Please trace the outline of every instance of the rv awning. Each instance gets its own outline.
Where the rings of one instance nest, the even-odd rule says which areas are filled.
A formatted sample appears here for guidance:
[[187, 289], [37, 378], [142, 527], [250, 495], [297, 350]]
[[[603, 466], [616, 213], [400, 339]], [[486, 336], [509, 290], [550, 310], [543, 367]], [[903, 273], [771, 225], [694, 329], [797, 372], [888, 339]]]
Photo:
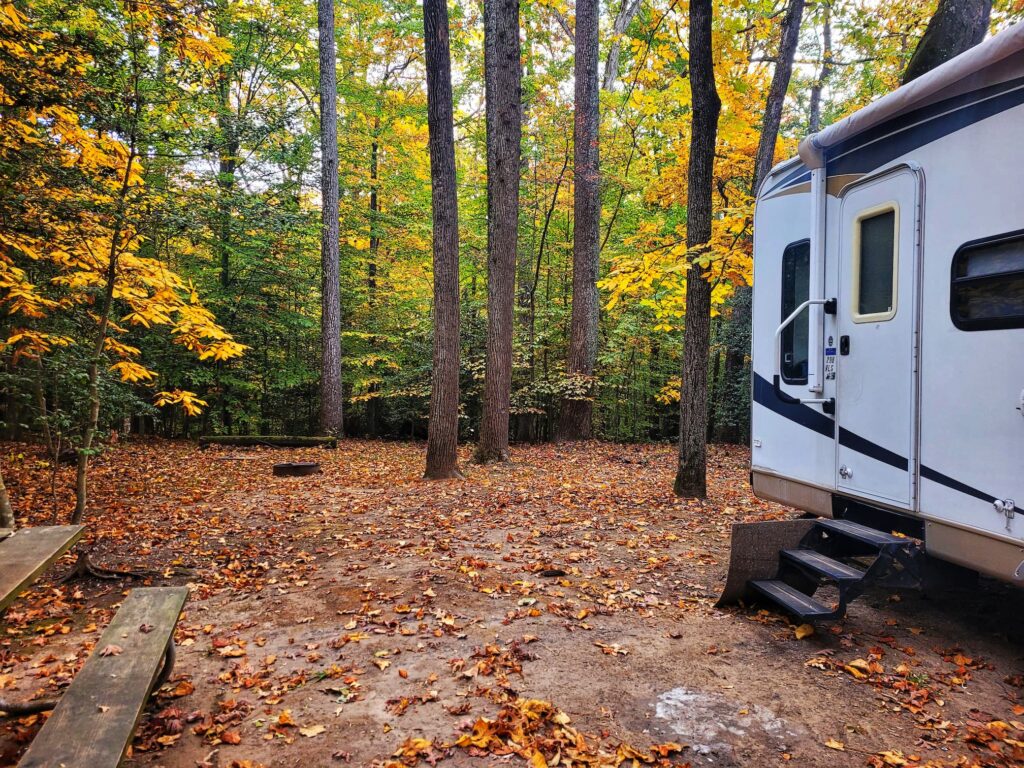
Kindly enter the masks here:
[[935, 101], [970, 90], [975, 86], [974, 81], [984, 72], [989, 72], [986, 77], [990, 79], [992, 70], [1024, 50], [1024, 23], [1019, 23], [890, 93], [842, 120], [804, 139], [799, 146], [800, 160], [810, 169], [824, 167], [825, 150], [905, 112], [925, 106]]

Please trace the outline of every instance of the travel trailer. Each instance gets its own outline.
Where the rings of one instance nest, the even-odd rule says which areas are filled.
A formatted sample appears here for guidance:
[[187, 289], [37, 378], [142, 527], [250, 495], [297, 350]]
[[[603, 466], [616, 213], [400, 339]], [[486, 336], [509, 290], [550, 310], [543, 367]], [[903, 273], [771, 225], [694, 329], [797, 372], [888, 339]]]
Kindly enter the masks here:
[[[758, 192], [755, 215], [752, 368], [752, 481], [755, 494], [817, 515], [790, 549], [771, 553], [778, 561], [766, 578], [747, 580], [748, 589], [807, 619], [837, 617], [866, 582], [921, 553], [1024, 587], [1024, 24], [1011, 28], [801, 142], [798, 156], [775, 167]], [[813, 599], [816, 587], [826, 582], [840, 586], [839, 605], [822, 605]]]

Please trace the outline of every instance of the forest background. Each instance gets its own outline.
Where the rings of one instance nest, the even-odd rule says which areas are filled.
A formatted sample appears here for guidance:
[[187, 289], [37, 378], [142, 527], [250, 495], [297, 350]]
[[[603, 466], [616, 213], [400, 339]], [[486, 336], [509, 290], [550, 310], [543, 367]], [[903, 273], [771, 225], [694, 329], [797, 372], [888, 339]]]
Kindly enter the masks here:
[[[0, 245], [2, 420], [7, 439], [41, 438], [55, 458], [70, 450], [80, 461], [81, 514], [87, 458], [119, 434], [314, 434], [322, 430], [321, 91], [316, 3], [306, 0], [23, 0], [0, 3]], [[522, 136], [516, 218], [509, 433], [513, 441], [553, 440], [566, 402], [592, 403], [588, 435], [618, 441], [673, 440], [678, 434], [687, 275], [695, 253], [686, 245], [692, 112], [689, 7], [675, 0], [615, 0], [597, 7], [599, 188], [597, 348], [593, 373], [569, 373], [573, 293], [576, 8], [565, 0], [524, 0], [519, 7]], [[343, 0], [334, 3], [341, 385], [345, 436], [420, 438], [427, 435], [435, 316], [431, 189], [423, 6], [411, 0]], [[936, 7], [933, 0], [885, 3], [862, 0], [718, 0], [711, 21], [711, 55], [721, 110], [714, 150], [711, 239], [699, 258], [711, 291], [707, 438], [740, 443], [748, 437], [751, 233], [755, 164], [774, 77], [783, 62], [793, 68], [782, 94], [774, 162], [794, 154], [798, 140], [897, 87]], [[480, 434], [488, 331], [488, 207], [483, 2], [448, 4], [458, 213], [459, 440], [475, 441]], [[991, 9], [990, 30], [1005, 28], [1023, 15], [1019, 4], [1002, 0]], [[796, 18], [795, 44], [784, 50], [785, 30]]]

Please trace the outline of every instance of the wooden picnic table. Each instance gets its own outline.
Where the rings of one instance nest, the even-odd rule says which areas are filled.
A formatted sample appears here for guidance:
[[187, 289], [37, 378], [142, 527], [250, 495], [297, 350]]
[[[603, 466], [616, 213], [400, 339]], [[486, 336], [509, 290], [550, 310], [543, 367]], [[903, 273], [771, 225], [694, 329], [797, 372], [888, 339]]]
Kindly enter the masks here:
[[0, 614], [51, 565], [72, 547], [83, 535], [86, 526], [78, 525], [46, 526], [20, 529], [6, 536], [0, 536], [0, 603]]
[[[23, 768], [117, 768], [129, 746], [137, 723], [153, 691], [165, 682], [174, 665], [174, 631], [188, 594], [187, 587], [153, 587], [132, 589], [98, 641], [96, 653], [92, 653], [58, 701], [45, 701], [39, 710], [54, 709], [18, 765]], [[83, 536], [84, 525], [27, 528], [12, 532], [0, 528], [0, 613]]]

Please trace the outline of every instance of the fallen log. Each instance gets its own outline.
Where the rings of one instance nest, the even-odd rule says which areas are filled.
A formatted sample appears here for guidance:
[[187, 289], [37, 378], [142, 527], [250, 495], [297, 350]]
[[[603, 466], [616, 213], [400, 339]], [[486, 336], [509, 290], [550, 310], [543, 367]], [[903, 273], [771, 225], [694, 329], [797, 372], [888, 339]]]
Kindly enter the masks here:
[[337, 448], [337, 437], [306, 436], [254, 435], [211, 435], [199, 437], [199, 445], [202, 449], [212, 445], [243, 447], [273, 447], [277, 448], [308, 447], [314, 447]]

